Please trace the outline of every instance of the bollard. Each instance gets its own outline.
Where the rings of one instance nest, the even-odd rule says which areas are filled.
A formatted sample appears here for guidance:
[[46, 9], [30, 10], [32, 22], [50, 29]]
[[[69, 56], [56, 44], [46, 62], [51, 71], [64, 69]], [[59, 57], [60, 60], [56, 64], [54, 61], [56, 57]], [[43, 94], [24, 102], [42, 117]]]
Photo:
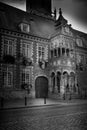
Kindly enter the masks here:
[[27, 106], [27, 97], [25, 95], [25, 106]]
[[46, 104], [46, 97], [44, 97], [44, 104]]

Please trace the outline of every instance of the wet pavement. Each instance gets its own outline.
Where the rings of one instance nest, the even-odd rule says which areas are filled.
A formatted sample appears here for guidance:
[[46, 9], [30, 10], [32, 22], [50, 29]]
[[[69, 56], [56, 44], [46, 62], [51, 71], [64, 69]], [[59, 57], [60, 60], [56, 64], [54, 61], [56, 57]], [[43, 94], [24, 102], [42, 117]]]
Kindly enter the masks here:
[[[60, 104], [43, 105], [43, 102], [42, 105], [40, 104], [41, 102], [41, 100], [37, 100], [40, 101], [39, 104], [42, 106], [37, 107], [25, 107], [21, 109], [22, 108], [16, 109], [9, 109], [1, 110], [0, 113], [0, 130], [87, 130], [87, 105], [86, 100], [82, 103], [83, 102], [79, 100], [77, 104], [77, 101], [72, 101], [71, 104], [68, 100], [66, 105], [62, 104], [67, 102], [61, 102], [61, 107], [59, 106]], [[33, 105], [35, 106], [35, 104]]]

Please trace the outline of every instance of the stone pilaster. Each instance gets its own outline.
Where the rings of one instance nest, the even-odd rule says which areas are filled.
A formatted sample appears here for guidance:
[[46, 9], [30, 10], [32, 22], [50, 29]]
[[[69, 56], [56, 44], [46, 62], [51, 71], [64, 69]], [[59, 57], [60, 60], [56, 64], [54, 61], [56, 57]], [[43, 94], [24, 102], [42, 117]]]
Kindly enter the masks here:
[[75, 76], [75, 83], [76, 91], [77, 95], [79, 91], [78, 89], [77, 80], [77, 76]]
[[57, 86], [57, 75], [55, 75], [55, 93], [59, 92], [58, 91]]
[[65, 92], [65, 88], [64, 83], [63, 75], [61, 75], [60, 84], [60, 92], [62, 96]]

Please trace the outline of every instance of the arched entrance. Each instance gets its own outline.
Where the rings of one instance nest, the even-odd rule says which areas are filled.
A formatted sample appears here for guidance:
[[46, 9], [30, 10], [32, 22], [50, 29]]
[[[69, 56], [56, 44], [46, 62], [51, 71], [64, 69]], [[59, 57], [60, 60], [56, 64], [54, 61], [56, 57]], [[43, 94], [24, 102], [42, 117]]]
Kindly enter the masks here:
[[69, 92], [69, 86], [68, 82], [69, 76], [67, 71], [64, 71], [63, 74], [63, 83], [64, 81], [63, 85], [64, 83], [65, 92]]
[[61, 74], [60, 72], [57, 72], [57, 83], [58, 93], [60, 93], [60, 86]]
[[36, 78], [35, 84], [35, 88], [36, 98], [43, 98], [48, 96], [48, 79], [47, 78], [43, 76], [40, 76]]

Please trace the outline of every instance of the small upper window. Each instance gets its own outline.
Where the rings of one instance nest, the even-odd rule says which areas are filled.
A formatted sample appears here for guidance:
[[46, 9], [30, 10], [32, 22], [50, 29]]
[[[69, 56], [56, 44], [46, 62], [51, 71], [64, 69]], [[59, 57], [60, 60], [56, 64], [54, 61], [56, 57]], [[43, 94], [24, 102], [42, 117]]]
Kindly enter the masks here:
[[76, 39], [76, 42], [78, 46], [83, 47], [83, 44], [81, 39]]
[[70, 32], [69, 27], [65, 27], [65, 32], [69, 33]]
[[26, 23], [21, 23], [19, 26], [22, 32], [24, 32], [29, 33], [30, 31], [30, 25]]

